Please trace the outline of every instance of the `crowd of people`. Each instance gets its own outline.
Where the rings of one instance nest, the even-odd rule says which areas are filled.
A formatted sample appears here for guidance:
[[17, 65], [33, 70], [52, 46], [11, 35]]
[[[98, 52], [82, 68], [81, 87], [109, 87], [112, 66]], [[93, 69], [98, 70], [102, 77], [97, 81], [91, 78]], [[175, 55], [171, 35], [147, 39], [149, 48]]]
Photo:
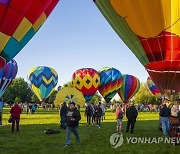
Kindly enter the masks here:
[[[60, 117], [60, 128], [66, 130], [66, 137], [65, 146], [69, 146], [71, 133], [75, 133], [74, 134], [78, 143], [80, 143], [80, 137], [78, 131], [78, 126], [79, 122], [81, 119], [80, 110], [80, 106], [75, 104], [76, 103], [72, 102], [67, 103], [65, 102], [60, 105], [59, 111]], [[119, 132], [117, 133], [122, 132], [122, 129], [123, 119], [125, 115], [127, 118], [126, 133], [128, 133], [130, 128], [130, 133], [134, 133], [134, 129], [136, 121], [138, 114], [138, 110], [137, 106], [135, 106], [133, 102], [128, 103], [130, 104], [125, 104], [117, 103], [113, 106], [112, 111], [115, 112], [115, 117], [117, 121], [116, 131]], [[180, 108], [177, 102], [176, 101], [173, 105], [169, 105], [169, 100], [164, 100], [162, 104], [161, 103], [159, 111], [160, 119], [160, 124], [164, 135], [168, 134], [170, 130], [170, 121], [172, 121], [178, 117], [179, 117], [178, 121], [180, 121]], [[106, 119], [105, 118], [106, 107], [104, 103], [99, 102], [97, 103], [86, 103], [84, 107], [85, 107], [85, 111], [84, 113], [86, 117], [87, 126], [93, 125], [96, 124], [98, 128], [101, 128], [102, 121]], [[11, 131], [14, 132], [15, 126], [16, 123], [16, 131], [19, 132], [19, 128], [20, 114], [21, 114], [23, 110], [21, 106], [16, 103], [14, 105], [10, 111], [12, 120], [12, 127]], [[32, 104], [32, 105], [28, 107], [24, 107], [28, 113], [28, 109], [29, 107], [30, 112], [33, 113], [33, 111], [38, 107], [36, 106]]]

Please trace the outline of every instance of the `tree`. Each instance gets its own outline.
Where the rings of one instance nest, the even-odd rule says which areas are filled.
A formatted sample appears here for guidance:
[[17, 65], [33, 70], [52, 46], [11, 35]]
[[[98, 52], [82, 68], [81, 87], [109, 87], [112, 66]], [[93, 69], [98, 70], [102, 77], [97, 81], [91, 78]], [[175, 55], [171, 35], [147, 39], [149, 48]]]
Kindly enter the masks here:
[[146, 83], [141, 83], [140, 86], [140, 88], [136, 95], [134, 96], [133, 101], [137, 104], [147, 103], [150, 104], [158, 104], [158, 101], [154, 95], [150, 92]]
[[36, 95], [34, 93], [31, 97], [31, 101], [35, 103], [39, 103], [40, 101]]
[[54, 101], [56, 97], [56, 95], [58, 91], [56, 90], [55, 90], [49, 95], [51, 96], [49, 96], [47, 101], [52, 104], [53, 104]]
[[93, 103], [101, 101], [102, 97], [100, 94], [99, 95], [97, 91], [96, 93], [92, 98], [90, 102]]
[[28, 85], [28, 83], [22, 78], [15, 78], [7, 89], [3, 96], [3, 100], [7, 102], [8, 103], [14, 103], [16, 98], [18, 98], [22, 101], [20, 102], [29, 102], [31, 101], [31, 97], [33, 93], [32, 92]]

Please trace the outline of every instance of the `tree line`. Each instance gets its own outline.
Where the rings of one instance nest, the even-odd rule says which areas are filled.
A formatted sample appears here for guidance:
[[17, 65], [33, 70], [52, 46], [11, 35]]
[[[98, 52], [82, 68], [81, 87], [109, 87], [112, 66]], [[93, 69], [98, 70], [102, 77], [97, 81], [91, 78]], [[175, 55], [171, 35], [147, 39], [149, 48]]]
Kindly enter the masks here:
[[[3, 101], [9, 104], [16, 102], [23, 102], [21, 103], [28, 102], [34, 102], [38, 103], [40, 102], [36, 95], [32, 92], [28, 85], [28, 84], [23, 78], [19, 77], [20, 78], [15, 78], [10, 85], [6, 90], [2, 97]], [[150, 104], [150, 103], [154, 104], [158, 104], [160, 102], [157, 99], [149, 90], [146, 83], [141, 83], [140, 88], [138, 92], [132, 99], [134, 103], [139, 104], [145, 103]], [[65, 87], [72, 86], [72, 84], [73, 83], [70, 82], [66, 83], [62, 86], [60, 86], [57, 88], [58, 90], [53, 91], [49, 97], [46, 101], [46, 102], [51, 103], [53, 103], [57, 92], [62, 88]], [[95, 102], [102, 101], [102, 96], [98, 93], [96, 93], [93, 97], [91, 101], [91, 102]], [[116, 101], [117, 100], [113, 99], [112, 98], [111, 103], [115, 103]], [[121, 98], [117, 101], [122, 102]]]

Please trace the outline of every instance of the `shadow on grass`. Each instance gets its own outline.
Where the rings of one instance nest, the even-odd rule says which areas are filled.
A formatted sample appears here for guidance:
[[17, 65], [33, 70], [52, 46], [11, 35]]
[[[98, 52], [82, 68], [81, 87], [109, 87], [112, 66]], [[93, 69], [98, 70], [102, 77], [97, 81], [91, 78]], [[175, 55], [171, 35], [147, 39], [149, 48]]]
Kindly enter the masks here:
[[[115, 133], [116, 127], [116, 122], [107, 122], [103, 123], [101, 128], [99, 128], [95, 125], [87, 126], [83, 122], [79, 127], [79, 131], [82, 142], [80, 145], [76, 143], [74, 135], [71, 136], [71, 146], [67, 148], [63, 147], [65, 140], [66, 132], [59, 129], [59, 124], [42, 124], [24, 125], [20, 125], [20, 132], [16, 133], [10, 133], [11, 126], [7, 125], [0, 128], [0, 153], [31, 153], [36, 153], [41, 154], [52, 153], [56, 154], [65, 153], [80, 153], [84, 154], [89, 153], [113, 153], [111, 154], [118, 153], [174, 153], [178, 153], [180, 148], [179, 146], [174, 147], [170, 144], [128, 144], [125, 142], [122, 146], [115, 149], [110, 146], [109, 140], [110, 136]], [[158, 121], [139, 121], [136, 123], [135, 130], [134, 134], [125, 133], [126, 122], [123, 122], [123, 133], [124, 139], [127, 137], [163, 137], [162, 132], [159, 131], [157, 127]], [[47, 135], [43, 131], [49, 129], [61, 130], [59, 134]]]

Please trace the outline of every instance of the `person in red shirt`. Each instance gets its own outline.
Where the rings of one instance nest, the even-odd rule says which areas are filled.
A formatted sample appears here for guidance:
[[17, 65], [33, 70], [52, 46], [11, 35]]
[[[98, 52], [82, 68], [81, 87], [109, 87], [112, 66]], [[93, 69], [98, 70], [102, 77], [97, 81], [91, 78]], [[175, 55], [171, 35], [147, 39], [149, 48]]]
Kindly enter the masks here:
[[20, 115], [22, 112], [22, 110], [20, 106], [19, 106], [16, 102], [12, 108], [11, 108], [10, 112], [13, 119], [12, 123], [12, 127], [11, 131], [14, 132], [15, 122], [16, 124], [16, 131], [19, 132], [19, 127]]

